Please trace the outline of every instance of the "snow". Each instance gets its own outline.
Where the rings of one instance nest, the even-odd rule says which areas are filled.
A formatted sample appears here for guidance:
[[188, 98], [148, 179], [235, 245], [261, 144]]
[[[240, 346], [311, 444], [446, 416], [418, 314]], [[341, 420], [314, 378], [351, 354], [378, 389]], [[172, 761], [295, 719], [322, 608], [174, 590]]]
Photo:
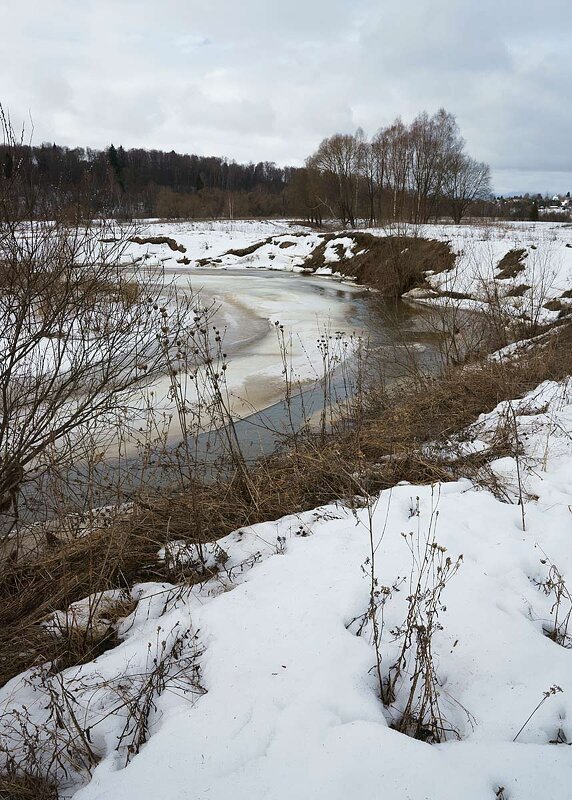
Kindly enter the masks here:
[[[228, 368], [224, 374], [224, 385], [229, 406], [235, 419], [244, 417], [284, 399], [284, 356], [286, 360], [290, 379], [295, 384], [318, 380], [323, 374], [323, 354], [320, 343], [321, 337], [329, 337], [330, 358], [343, 358], [353, 351], [363, 330], [350, 323], [349, 318], [356, 310], [362, 290], [351, 284], [340, 286], [338, 282], [322, 277], [277, 274], [273, 275], [258, 271], [248, 274], [243, 270], [219, 272], [196, 269], [186, 275], [177, 273], [174, 277], [180, 291], [197, 298], [204, 307], [217, 309], [211, 322], [221, 330], [223, 351], [227, 353]], [[169, 376], [163, 376], [148, 386], [144, 392], [153, 392], [152, 403], [156, 415], [170, 420], [170, 438], [180, 437]], [[197, 384], [208, 394], [209, 383], [203, 379], [205, 368], [199, 367], [196, 381], [180, 380], [187, 404], [193, 405], [197, 400]], [[149, 403], [143, 395], [139, 403], [140, 411], [131, 419], [134, 427], [145, 427], [145, 411]], [[343, 338], [336, 338], [336, 331], [344, 331]], [[210, 424], [208, 416], [199, 423]], [[211, 341], [213, 353], [217, 349]]]
[[349, 237], [339, 236], [334, 240], [327, 242], [324, 254], [324, 261], [327, 263], [334, 263], [340, 261], [340, 250], [344, 259], [352, 258], [353, 253], [353, 249], [356, 241]]
[[[416, 800], [454, 800], [572, 798], [572, 643], [572, 632], [561, 625], [571, 609], [572, 567], [572, 379], [544, 382], [522, 399], [507, 399], [450, 440], [442, 456], [491, 453], [489, 480], [479, 485], [466, 478], [432, 486], [398, 484], [353, 510], [339, 503], [240, 529], [206, 547], [206, 564], [219, 572], [194, 586], [148, 583], [132, 588], [135, 610], [116, 624], [120, 644], [91, 662], [61, 672], [61, 685], [49, 671], [36, 668], [13, 679], [0, 692], [0, 732], [13, 752], [23, 756], [13, 716], [27, 713], [50, 751], [48, 689], [57, 696], [74, 696], [74, 716], [87, 728], [98, 762], [90, 775], [75, 758], [63, 783], [62, 796], [85, 800], [148, 800], [184, 798], [191, 800], [347, 800], [348, 796]], [[424, 546], [434, 540], [454, 562], [462, 555], [461, 566], [445, 587], [432, 647], [440, 709], [451, 733], [438, 745], [416, 740], [392, 728], [404, 710], [410, 688], [411, 656], [390, 706], [380, 701], [372, 626], [368, 615], [372, 542], [375, 553], [377, 587], [386, 601], [379, 607], [381, 669], [385, 678], [399, 655], [411, 589]], [[475, 305], [483, 301], [485, 284], [494, 281], [497, 261], [510, 249], [527, 246], [526, 271], [505, 285], [524, 282], [548, 265], [542, 296], [553, 297], [570, 287], [570, 229], [532, 225], [506, 226], [493, 240], [485, 228], [444, 226], [431, 228], [431, 238], [450, 239], [461, 256], [454, 271], [429, 278], [437, 291], [446, 285], [467, 293]], [[165, 678], [151, 699], [146, 742], [138, 753], [128, 751], [133, 725], [128, 712], [160, 662]], [[294, 236], [292, 248], [270, 243], [266, 252], [242, 257], [252, 264], [273, 252], [283, 268], [294, 268], [315, 235]], [[117, 595], [108, 593], [59, 612], [49, 622], [82, 625], [94, 601], [102, 606], [103, 622]], [[164, 547], [159, 556], [183, 568], [199, 569], [197, 547], [177, 540]], [[548, 635], [556, 624], [554, 568], [565, 586], [558, 611], [560, 644]], [[243, 246], [265, 230], [254, 225], [235, 232]], [[499, 361], [531, 347], [524, 341], [495, 354]], [[515, 446], [501, 453], [495, 449], [504, 436]], [[203, 234], [195, 223], [186, 244]], [[215, 250], [223, 251], [228, 233], [222, 233]]]
[[[557, 299], [564, 310], [572, 310], [572, 299], [561, 296], [572, 289], [572, 225], [566, 223], [516, 222], [458, 225], [444, 224], [391, 226], [365, 229], [367, 233], [377, 236], [398, 235], [418, 236], [448, 242], [457, 257], [453, 270], [427, 276], [429, 284], [436, 293], [449, 292], [466, 295], [467, 299], [455, 299], [455, 305], [476, 311], [492, 300], [502, 303], [504, 309], [516, 318], [523, 317], [538, 323], [553, 321], [558, 315], [558, 309], [545, 309], [546, 302]], [[167, 266], [193, 270], [205, 264], [222, 269], [267, 269], [303, 272], [305, 261], [324, 240], [322, 234], [284, 221], [257, 221], [171, 222], [147, 224], [143, 234], [151, 236], [168, 235], [187, 248], [184, 257], [190, 261], [188, 266], [179, 264], [182, 253], [172, 251], [167, 245], [129, 245], [127, 254], [134, 258], [144, 255]], [[355, 249], [355, 240], [344, 230], [325, 243], [323, 263], [318, 272], [323, 275], [331, 275], [333, 265], [342, 259], [351, 259]], [[498, 264], [509, 250], [524, 249], [523, 268], [514, 278], [498, 278]], [[414, 289], [408, 298], [425, 303], [451, 303], [450, 297], [432, 298], [425, 290], [423, 298]], [[253, 251], [237, 255], [227, 251], [254, 247]], [[528, 286], [517, 296], [510, 296], [511, 290]]]
[[[558, 317], [558, 311], [543, 307], [550, 300], [559, 299], [564, 309], [572, 310], [572, 299], [562, 298], [562, 294], [572, 289], [572, 225], [564, 223], [491, 223], [490, 224], [409, 226], [405, 233], [447, 242], [458, 256], [454, 268], [446, 272], [428, 275], [429, 285], [438, 292], [446, 291], [469, 295], [469, 300], [456, 300], [454, 304], [469, 309], [479, 308], [491, 300], [499, 302], [506, 311], [516, 317], [526, 317], [534, 322], [550, 322]], [[498, 279], [498, 263], [511, 250], [524, 249], [523, 268], [514, 278]], [[528, 287], [521, 296], [509, 297], [510, 290], [524, 285]], [[387, 230], [370, 231], [379, 235], [387, 235]], [[413, 294], [410, 299], [419, 299]]]
[[[143, 238], [165, 236], [170, 237], [185, 248], [185, 252], [173, 251], [165, 244], [144, 244], [128, 243], [124, 253], [124, 259], [144, 257], [151, 262], [158, 261], [168, 268], [186, 269], [182, 259], [189, 259], [191, 269], [197, 266], [197, 261], [207, 259], [210, 266], [257, 267], [292, 270], [300, 266], [304, 259], [319, 241], [319, 236], [309, 232], [308, 228], [295, 225], [286, 220], [267, 221], [263, 220], [245, 220], [241, 221], [227, 220], [178, 222], [174, 221], [159, 222], [144, 220], [137, 227], [137, 235]], [[229, 250], [242, 250], [271, 237], [272, 241], [247, 257], [225, 255]], [[292, 244], [292, 248], [279, 247], [281, 243]]]
[[[76, 712], [89, 724], [94, 748], [102, 758], [90, 781], [74, 795], [77, 800], [108, 800], [172, 798], [248, 798], [334, 800], [355, 796], [483, 800], [504, 786], [505, 796], [517, 800], [571, 797], [572, 761], [567, 746], [550, 744], [561, 733], [572, 740], [572, 651], [547, 638], [554, 598], [539, 588], [554, 563], [567, 581], [572, 580], [572, 382], [546, 382], [521, 400], [506, 401], [471, 425], [462, 438], [476, 449], [488, 449], [508, 416], [516, 421], [521, 449], [519, 490], [515, 458], [499, 458], [491, 467], [504, 482], [508, 503], [466, 479], [431, 487], [402, 484], [381, 493], [370, 504], [379, 586], [395, 587], [385, 605], [381, 668], [387, 671], [397, 655], [400, 640], [395, 631], [406, 615], [411, 556], [405, 539], [424, 542], [431, 527], [451, 558], [463, 554], [463, 564], [445, 589], [434, 649], [442, 714], [460, 736], [432, 746], [391, 729], [410, 686], [406, 675], [390, 708], [381, 704], [373, 671], [375, 656], [368, 625], [360, 637], [354, 619], [368, 610], [369, 508], [353, 512], [339, 504], [244, 528], [220, 540], [210, 553], [221, 567], [217, 577], [192, 588], [149, 583], [133, 589], [138, 609], [118, 626], [123, 642], [91, 663], [64, 671], [63, 677], [76, 698]], [[117, 745], [125, 724], [125, 712], [109, 713], [118, 702], [111, 686], [148, 670], [162, 638], [171, 643], [177, 631], [189, 631], [189, 641], [170, 667], [172, 677], [197, 662], [204, 694], [173, 677], [155, 701], [147, 744], [126, 763], [125, 746]], [[46, 722], [45, 699], [28, 673], [3, 688], [0, 701]], [[563, 690], [549, 696], [513, 741], [532, 711], [552, 685]], [[525, 530], [517, 499], [524, 493]]]

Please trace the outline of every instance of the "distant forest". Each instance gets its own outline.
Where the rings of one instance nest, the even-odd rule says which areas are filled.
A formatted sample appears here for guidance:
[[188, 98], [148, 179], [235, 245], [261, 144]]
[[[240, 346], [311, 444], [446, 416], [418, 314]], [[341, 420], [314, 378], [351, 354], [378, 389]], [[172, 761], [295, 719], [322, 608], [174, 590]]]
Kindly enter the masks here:
[[[360, 129], [354, 135], [338, 134], [323, 140], [316, 152], [307, 159], [305, 167], [280, 167], [271, 162], [241, 164], [229, 159], [110, 145], [107, 149], [69, 148], [50, 143], [34, 146], [23, 143], [12, 149], [0, 144], [0, 165], [6, 178], [17, 167], [26, 177], [27, 190], [22, 197], [22, 216], [44, 216], [57, 210], [74, 216], [104, 215], [124, 219], [147, 217], [200, 219], [216, 218], [289, 217], [307, 220], [319, 226], [333, 217], [350, 226], [363, 223], [380, 224], [391, 221], [427, 222], [432, 219], [447, 217], [457, 222], [468, 216], [516, 216], [515, 207], [493, 200], [488, 166], [469, 157], [454, 117], [442, 109], [431, 117], [424, 111], [408, 126], [397, 120], [368, 140]], [[518, 217], [527, 219], [530, 210], [526, 204], [518, 210]]]

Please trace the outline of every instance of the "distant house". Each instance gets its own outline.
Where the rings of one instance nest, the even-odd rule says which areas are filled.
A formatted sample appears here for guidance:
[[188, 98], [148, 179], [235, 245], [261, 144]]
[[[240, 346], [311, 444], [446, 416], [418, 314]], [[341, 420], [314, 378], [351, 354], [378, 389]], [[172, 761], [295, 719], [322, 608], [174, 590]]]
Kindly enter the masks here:
[[568, 192], [566, 196], [560, 195], [555, 195], [549, 199], [545, 199], [543, 203], [539, 208], [539, 215], [546, 217], [548, 216], [559, 215], [554, 218], [561, 219], [569, 218], [572, 207], [570, 201], [570, 193]]

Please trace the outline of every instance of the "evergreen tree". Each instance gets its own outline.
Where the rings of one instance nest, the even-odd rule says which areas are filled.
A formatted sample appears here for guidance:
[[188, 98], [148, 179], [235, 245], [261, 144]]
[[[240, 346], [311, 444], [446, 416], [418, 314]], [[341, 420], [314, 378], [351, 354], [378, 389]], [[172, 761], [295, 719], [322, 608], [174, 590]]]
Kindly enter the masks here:
[[529, 218], [530, 221], [534, 221], [535, 222], [539, 220], [539, 213], [538, 204], [536, 200], [534, 200], [530, 209]]

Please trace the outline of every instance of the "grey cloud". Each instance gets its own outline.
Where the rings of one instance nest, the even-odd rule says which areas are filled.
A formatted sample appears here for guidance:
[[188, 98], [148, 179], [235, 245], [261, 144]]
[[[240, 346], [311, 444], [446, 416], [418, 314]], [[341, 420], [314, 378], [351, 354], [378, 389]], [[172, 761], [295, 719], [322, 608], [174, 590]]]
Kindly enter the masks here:
[[572, 170], [570, 139], [572, 105], [567, 102], [572, 73], [569, 43], [572, 32], [572, 6], [560, 0], [463, 0], [401, 0], [290, 0], [287, 5], [260, 0], [165, 0], [160, 4], [146, 0], [52, 0], [7, 0], [0, 60], [0, 99], [16, 119], [34, 115], [36, 140], [50, 139], [66, 144], [104, 146], [110, 142], [218, 154], [243, 159], [301, 163], [325, 135], [362, 126], [370, 133], [399, 115], [409, 121], [421, 108], [433, 111], [442, 106], [456, 114], [471, 153], [490, 162], [505, 192], [514, 174], [514, 188], [531, 189], [544, 176], [543, 190]]

